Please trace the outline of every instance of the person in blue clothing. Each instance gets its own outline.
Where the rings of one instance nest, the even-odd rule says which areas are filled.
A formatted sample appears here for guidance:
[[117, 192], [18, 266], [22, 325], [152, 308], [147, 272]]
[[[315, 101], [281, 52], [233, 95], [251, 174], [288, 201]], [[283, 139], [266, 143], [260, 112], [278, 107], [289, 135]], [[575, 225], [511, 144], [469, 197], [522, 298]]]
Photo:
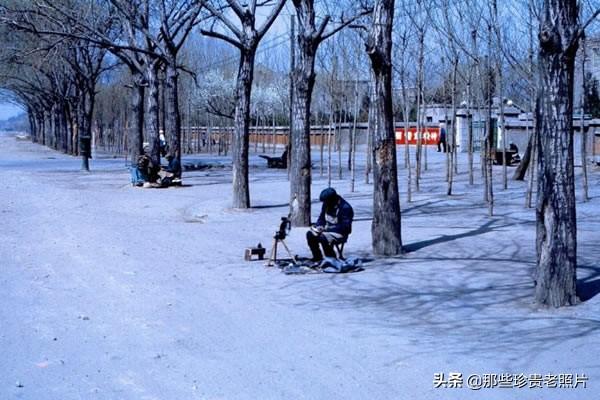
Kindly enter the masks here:
[[440, 124], [440, 132], [437, 144], [437, 152], [440, 152], [442, 148], [444, 153], [448, 152], [447, 151], [447, 147], [446, 134], [445, 124]]
[[156, 165], [152, 160], [149, 144], [145, 143], [142, 154], [137, 157], [136, 164], [130, 168], [131, 176], [131, 181], [134, 186], [142, 186], [146, 183], [148, 184], [155, 183], [159, 178], [160, 166]]
[[354, 213], [352, 208], [349, 203], [336, 193], [333, 188], [327, 188], [322, 191], [319, 199], [323, 203], [321, 211], [316, 223], [311, 227], [306, 236], [308, 245], [312, 253], [312, 262], [320, 262], [323, 258], [323, 254], [321, 251], [321, 246], [326, 257], [337, 258], [333, 246], [335, 243], [345, 243], [352, 230], [352, 224]]

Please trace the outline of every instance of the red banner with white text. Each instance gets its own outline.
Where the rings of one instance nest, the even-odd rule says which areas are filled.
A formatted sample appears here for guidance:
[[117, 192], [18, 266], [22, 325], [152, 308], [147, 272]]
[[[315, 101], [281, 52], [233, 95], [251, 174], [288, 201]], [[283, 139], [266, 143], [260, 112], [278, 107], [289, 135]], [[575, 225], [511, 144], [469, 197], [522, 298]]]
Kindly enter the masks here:
[[[440, 128], [435, 128], [427, 127], [421, 129], [420, 133], [421, 139], [421, 143], [424, 145], [437, 145], [439, 138]], [[396, 128], [395, 132], [396, 136], [396, 144], [406, 144], [406, 140], [408, 136], [408, 144], [416, 145], [418, 137], [416, 128], [409, 128], [408, 135], [405, 136], [404, 128]]]

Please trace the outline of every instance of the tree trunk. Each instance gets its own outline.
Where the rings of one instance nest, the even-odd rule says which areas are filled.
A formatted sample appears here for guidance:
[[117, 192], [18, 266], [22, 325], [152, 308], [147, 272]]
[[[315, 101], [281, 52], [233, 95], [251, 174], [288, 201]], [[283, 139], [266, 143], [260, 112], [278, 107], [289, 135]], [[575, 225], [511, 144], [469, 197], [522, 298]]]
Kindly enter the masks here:
[[[302, 31], [297, 35], [299, 52], [293, 73], [292, 71], [293, 83], [291, 134], [292, 144], [291, 148], [290, 191], [292, 211], [291, 219], [294, 226], [309, 226], [311, 222], [311, 184], [312, 180], [311, 171], [310, 112], [312, 95], [315, 79], [314, 67], [315, 59], [315, 45]], [[304, 24], [299, 24], [301, 28]]]
[[[412, 202], [412, 175], [410, 153], [410, 147], [408, 138], [408, 134], [410, 126], [409, 122], [410, 112], [409, 99], [406, 82], [406, 67], [401, 63], [400, 79], [403, 107], [404, 136], [405, 144], [405, 167], [407, 170], [407, 202]], [[404, 57], [404, 50], [401, 56]]]
[[500, 103], [499, 106], [499, 124], [502, 135], [502, 148], [503, 169], [502, 173], [503, 181], [503, 188], [505, 191], [508, 187], [508, 175], [506, 157], [506, 151], [508, 146], [507, 141], [507, 131], [504, 116], [504, 98], [503, 78], [501, 61], [498, 60], [497, 72], [498, 82], [498, 90]]
[[[164, 122], [166, 139], [168, 140], [168, 146], [170, 155], [175, 157], [181, 166], [181, 117], [179, 109], [178, 76], [178, 72], [175, 66], [175, 59], [172, 64], [167, 64], [165, 74], [164, 96], [165, 100], [164, 106], [166, 111]], [[181, 171], [179, 171], [177, 178], [181, 178]]]
[[324, 121], [324, 115], [322, 115], [323, 118], [318, 118], [319, 124], [320, 122], [319, 135], [320, 141], [319, 145], [320, 149], [320, 163], [319, 168], [321, 178], [324, 174], [324, 143], [325, 145], [324, 136], [324, 129], [323, 131]]
[[[366, 158], [365, 179], [365, 183], [369, 185], [369, 178], [372, 171], [372, 140], [373, 138], [372, 131], [374, 124], [372, 118], [376, 114], [372, 110], [372, 106], [370, 102], [369, 102], [367, 130], [366, 135], [367, 135], [366, 142]], [[371, 77], [369, 83], [369, 97], [371, 98], [375, 96], [374, 91], [375, 90], [374, 83], [374, 79], [371, 73]]]
[[469, 180], [469, 185], [474, 185], [474, 177], [473, 164], [474, 160], [473, 147], [473, 123], [472, 108], [472, 104], [471, 81], [472, 83], [471, 72], [469, 78], [469, 82], [467, 85], [467, 108], [466, 112], [467, 134], [468, 160]]
[[359, 97], [358, 76], [356, 80], [355, 95], [355, 103], [353, 120], [353, 124], [351, 136], [351, 144], [350, 149], [352, 157], [351, 158], [351, 192], [355, 192], [356, 168], [356, 139], [357, 122], [359, 111]]
[[46, 138], [45, 135], [45, 125], [44, 112], [42, 111], [43, 112], [38, 112], [36, 117], [37, 119], [38, 142], [39, 143], [43, 145], [45, 145]]
[[82, 165], [82, 169], [89, 170], [89, 160], [93, 154], [91, 153], [92, 147], [92, 134], [93, 116], [95, 104], [95, 86], [93, 83], [85, 89], [84, 94], [83, 116], [82, 127], [83, 129], [80, 136], [80, 140], [83, 140], [83, 146], [81, 149]]
[[61, 127], [63, 138], [63, 151], [70, 154], [70, 148], [69, 144], [70, 140], [70, 133], [68, 121], [68, 104], [65, 100], [61, 104], [60, 115], [60, 119]]
[[[493, 179], [493, 164], [492, 155], [495, 150], [494, 129], [495, 125], [492, 116], [493, 95], [495, 91], [495, 79], [493, 70], [491, 66], [491, 55], [486, 56], [486, 82], [487, 80], [486, 116], [487, 134], [485, 142], [485, 154], [484, 158], [485, 162], [485, 177], [486, 175], [485, 197], [488, 204], [488, 212], [489, 216], [493, 216], [494, 208]], [[488, 52], [491, 51], [491, 44], [488, 42]]]
[[264, 113], [260, 114], [258, 118], [259, 120], [260, 133], [260, 137], [261, 153], [265, 154], [266, 148], [266, 144], [265, 137], [266, 137], [265, 133], [266, 117]]
[[389, 256], [402, 253], [400, 207], [398, 189], [396, 150], [392, 96], [392, 31], [394, 8], [394, 0], [377, 0], [374, 5], [373, 20], [366, 46], [373, 72], [375, 89], [371, 101], [375, 104], [372, 109], [375, 113], [373, 132], [373, 178], [374, 182], [373, 203], [372, 240], [374, 254]]
[[539, 73], [540, 88], [538, 94], [536, 111], [538, 119], [537, 129], [538, 137], [538, 193], [536, 214], [537, 228], [537, 265], [535, 277], [535, 299], [537, 303], [557, 307], [578, 303], [576, 292], [576, 209], [574, 179], [573, 133], [572, 121], [573, 109], [574, 64], [577, 47], [578, 21], [578, 9], [576, 0], [545, 0], [543, 5], [540, 28]]
[[52, 108], [51, 113], [52, 125], [53, 149], [58, 151], [61, 144], [62, 135], [61, 133], [60, 124], [59, 107], [57, 103], [55, 103]]
[[[417, 99], [416, 103], [417, 109], [417, 120], [416, 131], [417, 143], [415, 155], [415, 188], [418, 193], [420, 190], [421, 166], [422, 161], [421, 122], [422, 103], [424, 105], [423, 96], [423, 81], [424, 59], [424, 46], [425, 34], [423, 28], [421, 28], [418, 34], [419, 42], [417, 76]], [[406, 137], [408, 138], [408, 132], [405, 132]]]
[[35, 121], [33, 116], [33, 112], [32, 112], [30, 107], [27, 108], [27, 113], [29, 125], [29, 130], [31, 139], [33, 143], [36, 143], [37, 141], [36, 128]]
[[456, 106], [457, 98], [457, 88], [458, 58], [456, 55], [453, 61], [452, 84], [452, 120], [451, 124], [452, 128], [451, 133], [452, 140], [451, 141], [451, 147], [448, 149], [450, 156], [448, 168], [448, 178], [447, 195], [450, 196], [452, 195], [453, 182], [454, 176], [453, 169], [454, 159], [456, 156], [457, 145], [456, 147], [457, 131], [456, 121], [457, 119], [457, 104]]
[[[260, 134], [259, 131], [260, 123], [260, 119], [259, 115], [258, 110], [255, 110], [254, 115], [254, 127], [252, 136], [253, 138], [254, 148], [254, 152], [257, 153], [258, 151], [259, 138]], [[252, 117], [251, 119], [251, 124], [252, 122]]]
[[528, 139], [528, 143], [522, 159], [518, 166], [517, 166], [512, 178], [514, 180], [524, 180], [527, 170], [531, 161], [532, 152], [533, 144], [533, 130]]
[[[451, 139], [452, 135], [451, 134], [452, 130], [450, 128], [450, 123], [447, 110], [446, 103], [444, 103], [444, 126], [446, 130], [446, 141], [445, 158], [446, 182], [450, 182], [451, 168], [451, 162], [450, 157], [452, 144]], [[444, 85], [444, 98], [448, 97], [447, 96], [446, 88]]]
[[584, 202], [589, 201], [588, 186], [587, 159], [587, 131], [585, 127], [585, 117], [586, 103], [585, 99], [587, 91], [586, 78], [585, 74], [586, 58], [585, 37], [583, 37], [581, 41], [582, 52], [581, 71], [582, 84], [581, 101], [580, 131], [581, 135], [581, 152], [582, 174], [582, 197]]
[[529, 175], [529, 179], [527, 188], [526, 199], [526, 208], [532, 208], [532, 202], [534, 187], [536, 164], [537, 135], [535, 132], [535, 125], [533, 128], [534, 132], [532, 134], [532, 149], [530, 154], [531, 160], [531, 168], [528, 168]]
[[48, 132], [48, 128], [47, 109], [44, 109], [40, 115], [40, 124], [41, 128], [40, 130], [42, 134], [42, 138], [41, 142], [44, 146], [48, 146], [49, 137]]
[[63, 153], [68, 154], [68, 134], [65, 113], [65, 106], [66, 108], [65, 102], [62, 101], [57, 104], [56, 113], [57, 128], [60, 139], [60, 143], [59, 145], [60, 149]]
[[145, 72], [146, 81], [148, 85], [147, 108], [146, 122], [145, 124], [151, 148], [151, 152], [150, 157], [155, 165], [160, 165], [161, 154], [160, 153], [159, 122], [159, 91], [158, 68], [156, 60], [148, 65]]
[[485, 157], [486, 179], [486, 199], [488, 203], [488, 212], [489, 216], [493, 216], [494, 208], [493, 178], [493, 167], [492, 152], [495, 151], [494, 146], [494, 124], [491, 115], [491, 96], [488, 100], [489, 102], [487, 108], [487, 135], [485, 148], [486, 148], [484, 159]]
[[[424, 86], [423, 88], [423, 96], [422, 94], [423, 102], [423, 111], [421, 114], [421, 120], [420, 124], [421, 128], [421, 143], [423, 164], [423, 171], [428, 171], [428, 147], [426, 143], [423, 143], [423, 139], [425, 138], [426, 130], [426, 123], [425, 123], [427, 111], [427, 105], [425, 100], [424, 91]], [[424, 83], [424, 77], [423, 80]]]
[[272, 153], [275, 153], [277, 145], [276, 123], [276, 121], [275, 110], [273, 110], [272, 113]]
[[248, 164], [249, 144], [250, 106], [250, 101], [254, 66], [255, 50], [241, 50], [240, 62], [238, 72], [235, 95], [235, 104], [234, 130], [232, 140], [233, 186], [233, 207], [244, 209], [250, 207], [249, 176]]
[[46, 131], [45, 135], [46, 139], [46, 146], [53, 148], [55, 145], [55, 138], [53, 135], [53, 129], [54, 124], [53, 123], [52, 109], [51, 107], [45, 110], [45, 124]]
[[408, 97], [405, 86], [403, 85], [404, 111], [404, 127], [405, 149], [405, 154], [407, 173], [407, 200], [409, 203], [412, 202], [412, 169], [410, 155], [410, 147], [408, 139], [409, 126], [409, 113], [410, 108], [408, 102]]
[[166, 126], [167, 124], [166, 120], [167, 118], [167, 98], [166, 87], [167, 83], [166, 81], [167, 77], [166, 64], [163, 69], [160, 69], [158, 74], [159, 86], [159, 132], [165, 133], [164, 134], [168, 144], [169, 142], [168, 131]]
[[69, 154], [73, 154], [73, 148], [74, 150], [73, 141], [73, 134], [74, 130], [73, 123], [73, 111], [72, 102], [67, 102], [65, 105], [65, 116], [67, 131], [67, 151]]
[[329, 116], [329, 122], [327, 138], [328, 144], [327, 143], [328, 153], [327, 171], [328, 179], [328, 187], [331, 187], [332, 175], [332, 135], [333, 137], [332, 129], [335, 129], [334, 122], [334, 116], [333, 93], [332, 95], [331, 104]]
[[132, 72], [134, 85], [131, 100], [131, 113], [132, 111], [131, 128], [129, 131], [129, 148], [131, 152], [130, 159], [131, 164], [135, 165], [138, 157], [143, 151], [144, 123], [144, 106], [145, 88], [143, 76], [141, 74]]
[[[497, 0], [492, 0], [493, 17], [491, 22], [494, 27], [494, 32], [496, 35], [495, 45], [496, 56], [495, 61], [499, 103], [499, 115], [497, 119], [498, 123], [497, 128], [498, 135], [502, 133], [502, 167], [503, 189], [506, 190], [508, 185], [506, 156], [507, 144], [507, 133], [505, 128], [504, 113], [504, 98], [503, 83], [502, 50], [501, 36], [498, 32], [498, 27], [499, 23], [498, 14]], [[494, 143], [494, 148], [497, 149], [498, 143]]]
[[31, 138], [33, 143], [38, 143], [39, 141], [39, 134], [37, 120], [34, 112], [31, 107], [28, 107], [28, 108], [27, 112], [29, 121]]
[[44, 121], [43, 114], [38, 111], [35, 112], [36, 130], [36, 142], [43, 145], [44, 143]]
[[468, 157], [469, 179], [469, 184], [474, 185], [474, 172], [473, 168], [474, 158], [474, 140], [473, 123], [474, 119], [472, 114], [473, 102], [473, 84], [474, 80], [472, 76], [477, 75], [478, 56], [476, 39], [477, 35], [476, 30], [471, 31], [471, 42], [472, 52], [475, 58], [474, 65], [469, 65], [467, 88], [467, 118], [468, 140]]
[[[529, 79], [532, 90], [531, 101], [531, 107], [533, 128], [529, 137], [527, 146], [523, 156], [512, 177], [513, 180], [524, 180], [527, 171], [530, 164], [536, 161], [531, 159], [534, 158], [533, 152], [535, 140], [535, 111], [536, 88], [537, 84], [534, 80], [534, 49], [533, 51], [534, 41], [533, 24], [528, 24], [528, 29], [529, 47], [528, 51], [529, 69]], [[528, 0], [529, 19], [533, 19], [533, 0]], [[527, 202], [529, 208], [531, 203], [529, 198]]]
[[343, 137], [342, 133], [344, 125], [346, 124], [346, 100], [342, 104], [343, 109], [340, 112], [340, 121], [337, 132], [336, 137], [338, 157], [338, 179], [341, 180], [343, 179], [342, 153]]

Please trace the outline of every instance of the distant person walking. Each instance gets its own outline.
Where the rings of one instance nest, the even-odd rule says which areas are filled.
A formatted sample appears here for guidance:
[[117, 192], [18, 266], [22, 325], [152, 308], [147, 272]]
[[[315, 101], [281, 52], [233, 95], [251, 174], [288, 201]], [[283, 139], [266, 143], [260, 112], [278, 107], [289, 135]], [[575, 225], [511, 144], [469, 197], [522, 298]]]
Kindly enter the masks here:
[[442, 147], [444, 153], [447, 152], [446, 132], [445, 125], [446, 124], [440, 124], [440, 131], [437, 146], [437, 152], [440, 152]]

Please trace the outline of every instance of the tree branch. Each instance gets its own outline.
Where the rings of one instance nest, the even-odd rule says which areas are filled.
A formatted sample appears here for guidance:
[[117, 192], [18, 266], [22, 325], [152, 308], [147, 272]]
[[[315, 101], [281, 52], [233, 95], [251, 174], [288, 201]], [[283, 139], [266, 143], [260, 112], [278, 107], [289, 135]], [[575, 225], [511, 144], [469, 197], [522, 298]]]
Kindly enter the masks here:
[[201, 32], [203, 35], [219, 39], [231, 44], [237, 48], [241, 50], [243, 50], [243, 45], [238, 41], [223, 34], [213, 31], [209, 31], [202, 29], [201, 28]]
[[344, 28], [348, 26], [360, 18], [364, 16], [368, 15], [372, 13], [372, 8], [368, 8], [357, 14], [345, 21], [342, 19], [340, 25], [333, 29], [329, 32], [323, 33], [325, 26], [319, 28], [323, 30], [322, 31], [320, 37], [318, 40], [322, 42], [322, 41], [326, 40]]
[[258, 41], [264, 36], [275, 20], [281, 11], [285, 4], [286, 0], [279, 0], [277, 4], [272, 9], [270, 14], [265, 22], [261, 28], [257, 30], [257, 35]]

